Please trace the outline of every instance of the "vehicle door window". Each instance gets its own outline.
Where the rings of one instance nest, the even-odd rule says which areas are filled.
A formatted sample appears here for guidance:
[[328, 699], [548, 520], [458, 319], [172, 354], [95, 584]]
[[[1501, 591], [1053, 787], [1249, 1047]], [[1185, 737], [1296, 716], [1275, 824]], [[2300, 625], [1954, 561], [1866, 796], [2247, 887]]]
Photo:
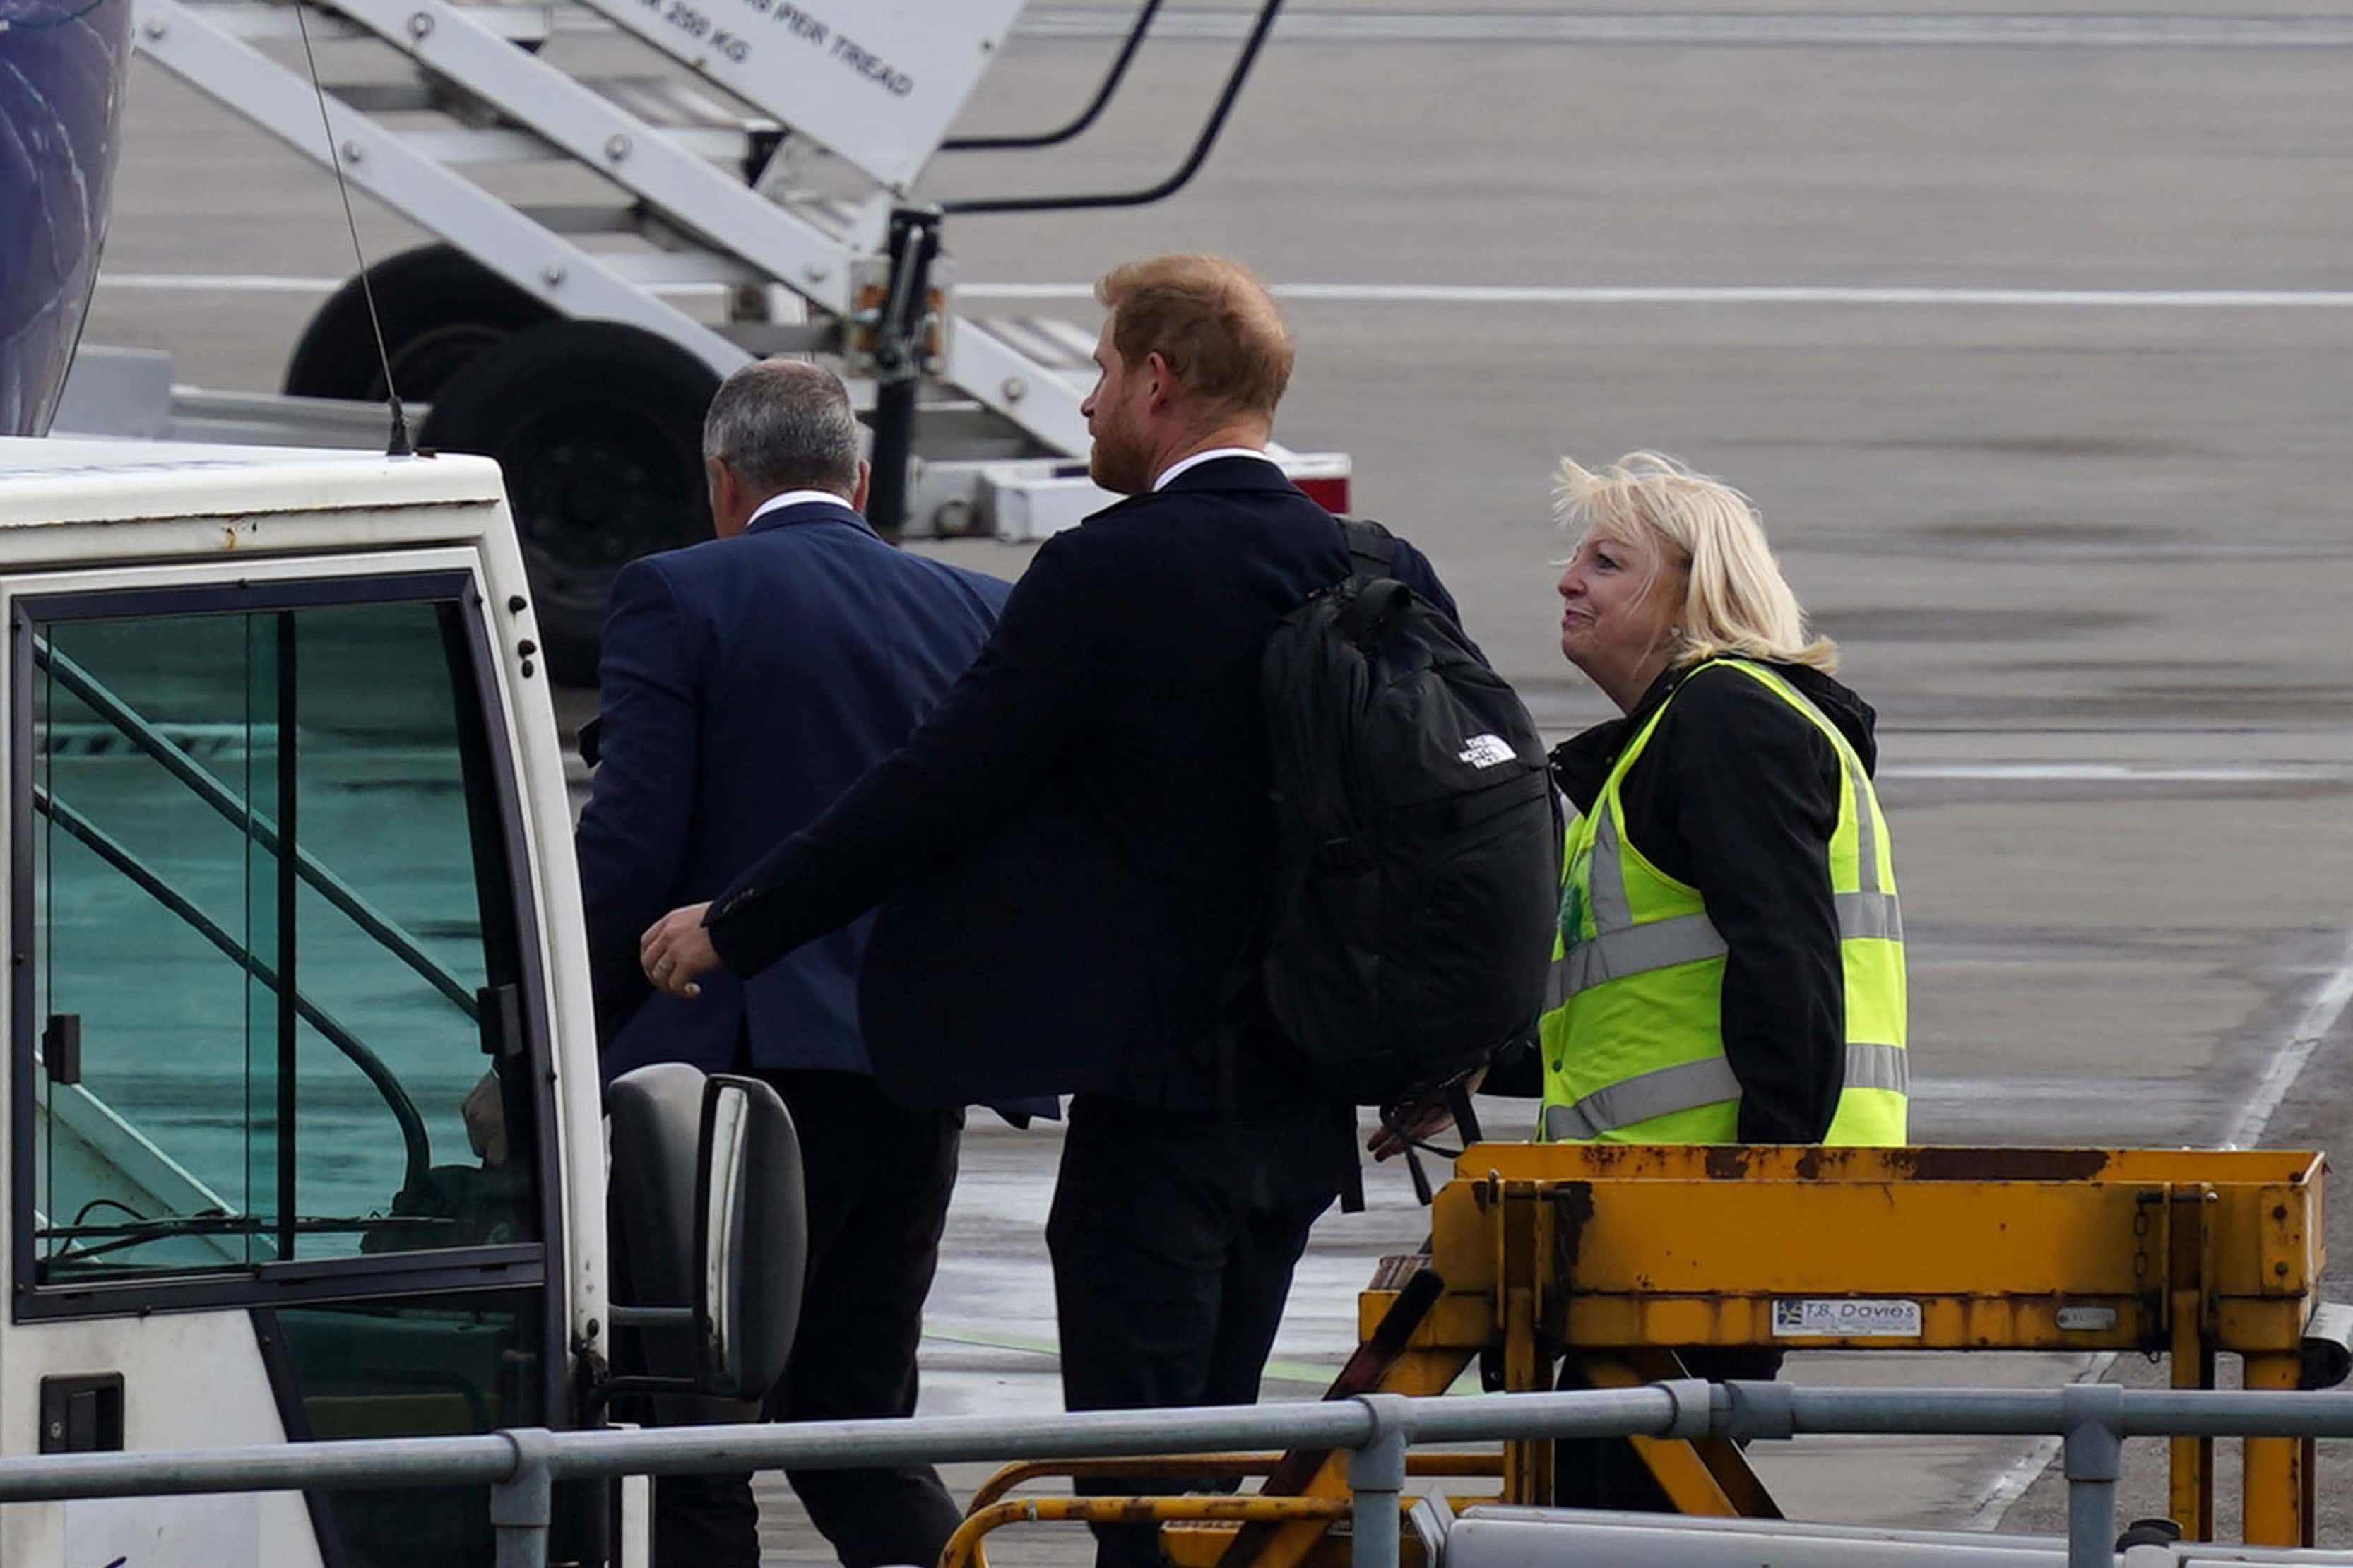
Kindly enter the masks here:
[[[373, 1440], [406, 1436], [470, 1435], [546, 1422], [537, 1291], [491, 1291], [426, 1296], [406, 1300], [327, 1303], [256, 1314], [290, 1436], [299, 1441]], [[348, 1568], [491, 1568], [497, 1552], [486, 1485], [336, 1490], [311, 1493], [313, 1518], [336, 1538], [329, 1561]]]
[[300, 590], [96, 595], [20, 601], [17, 838], [18, 921], [31, 927], [31, 961], [16, 999], [29, 1103], [30, 1258], [32, 1283], [46, 1288], [293, 1269], [388, 1255], [536, 1244], [542, 1226], [513, 865], [461, 584], [450, 574], [433, 591], [381, 602], [302, 602]]

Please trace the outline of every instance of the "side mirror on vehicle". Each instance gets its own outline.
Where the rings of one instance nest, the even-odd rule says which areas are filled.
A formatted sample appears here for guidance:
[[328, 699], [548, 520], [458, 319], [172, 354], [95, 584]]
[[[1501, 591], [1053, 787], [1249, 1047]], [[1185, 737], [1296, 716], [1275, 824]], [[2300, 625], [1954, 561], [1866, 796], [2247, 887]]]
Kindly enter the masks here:
[[776, 1089], [754, 1079], [719, 1074], [705, 1080], [698, 1142], [695, 1246], [696, 1315], [703, 1335], [703, 1392], [729, 1398], [759, 1398], [781, 1377], [795, 1335], [806, 1258], [807, 1226], [802, 1168], [796, 1127]]
[[616, 1357], [635, 1364], [607, 1385], [613, 1394], [693, 1394], [734, 1401], [759, 1401], [782, 1373], [797, 1326], [807, 1245], [803, 1176], [797, 1130], [776, 1089], [752, 1077], [705, 1074], [681, 1063], [641, 1067], [615, 1079], [607, 1090], [615, 1285], [608, 1319], [615, 1330], [635, 1331], [638, 1353]]

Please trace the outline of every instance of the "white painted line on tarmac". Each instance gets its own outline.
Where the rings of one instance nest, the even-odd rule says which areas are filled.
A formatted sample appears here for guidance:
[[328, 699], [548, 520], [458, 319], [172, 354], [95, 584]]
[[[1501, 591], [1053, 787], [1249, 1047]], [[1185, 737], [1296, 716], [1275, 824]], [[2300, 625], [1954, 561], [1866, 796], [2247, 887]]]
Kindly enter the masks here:
[[[1271, 36], [1275, 42], [1547, 44], [1725, 46], [1960, 46], [2242, 48], [2353, 47], [2353, 16], [2293, 17], [2147, 15], [1782, 12], [1496, 12], [1434, 11], [1294, 11], [1279, 18]], [[1017, 36], [1035, 38], [1110, 40], [1125, 38], [1134, 21], [1133, 11], [1090, 6], [1026, 11], [1016, 26]], [[1152, 37], [1164, 40], [1236, 41], [1247, 36], [1256, 20], [1254, 13], [1187, 9], [1165, 12], [1153, 23]]]
[[2353, 778], [2353, 768], [2336, 764], [2296, 763], [2179, 765], [2120, 763], [2011, 761], [2008, 762], [1890, 763], [1881, 768], [1876, 776], [1886, 779], [2001, 783], [2159, 783], [2237, 784], [2329, 781]]
[[[1998, 1529], [2012, 1506], [2049, 1468], [2062, 1451], [2063, 1439], [2054, 1436], [2039, 1437], [2018, 1459], [2000, 1472], [1979, 1498], [1978, 1505], [1962, 1523], [1963, 1530], [1989, 1531]], [[2104, 1377], [2116, 1360], [2115, 1352], [2104, 1352], [2092, 1358], [2072, 1382], [2094, 1383]]]
[[343, 279], [244, 274], [169, 273], [101, 273], [97, 280], [100, 288], [133, 291], [326, 294], [341, 287]]
[[[2240, 1106], [2226, 1125], [2221, 1148], [2247, 1149], [2259, 1141], [2315, 1054], [2353, 1004], [2353, 931], [2348, 931], [2337, 964], [2316, 984], [2294, 1026], [2275, 1047], [2252, 1096]], [[2031, 1449], [1996, 1476], [1964, 1525], [1968, 1530], [1996, 1529], [2014, 1503], [2048, 1468], [2063, 1450], [2061, 1437], [2040, 1438]], [[2117, 1358], [2112, 1352], [2094, 1357], [2073, 1382], [2088, 1383], [2103, 1378]]]
[[[1762, 286], [1667, 287], [1305, 283], [1274, 285], [1271, 291], [1280, 299], [1313, 303], [1503, 305], [1717, 305], [1929, 307], [1966, 306], [2094, 309], [2259, 310], [2353, 308], [2353, 290], [2214, 289], [2054, 289], [1933, 287]], [[126, 291], [324, 294], [343, 286], [339, 278], [238, 273], [101, 273], [100, 287]], [[1092, 284], [1073, 282], [970, 282], [958, 285], [959, 297], [1005, 300], [1081, 301], [1092, 300]], [[667, 295], [717, 294], [723, 286], [706, 282], [652, 285], [653, 293]]]
[[2353, 932], [2349, 932], [2337, 965], [2315, 985], [2295, 1025], [2274, 1054], [2253, 1093], [2239, 1109], [2226, 1127], [2222, 1147], [2236, 1149], [2249, 1148], [2261, 1137], [2319, 1047], [2353, 1003]]
[[[1277, 43], [1747, 46], [1815, 47], [1905, 46], [2249, 48], [2353, 47], [2353, 18], [2080, 14], [1645, 13], [1519, 12], [1294, 12], [1279, 18], [1271, 38]], [[1028, 11], [1014, 25], [1015, 37], [1049, 41], [1123, 41], [1135, 22], [1133, 9], [1071, 7]], [[1150, 35], [1160, 41], [1234, 43], [1248, 36], [1255, 15], [1230, 11], [1176, 10], [1162, 12]], [[619, 30], [603, 16], [563, 6], [547, 24], [554, 33], [611, 36]]]
[[[343, 287], [345, 278], [241, 273], [100, 273], [98, 282], [100, 288], [138, 292], [325, 295]], [[674, 282], [648, 285], [649, 292], [663, 296], [717, 295], [724, 291], [725, 285], [702, 282]]]
[[[1514, 305], [1700, 305], [1973, 306], [2052, 308], [2269, 309], [2353, 309], [2353, 290], [2223, 289], [2085, 289], [1947, 287], [1771, 286], [1583, 286], [1307, 283], [1271, 285], [1277, 299], [1314, 303]], [[958, 284], [960, 297], [1050, 301], [1092, 300], [1091, 283], [976, 282]]]
[[[924, 1343], [938, 1343], [1060, 1359], [1059, 1338], [1001, 1332], [959, 1324], [934, 1326], [926, 1325], [921, 1336]], [[1319, 1389], [1327, 1388], [1342, 1363], [1321, 1365], [1277, 1358], [1267, 1361], [1263, 1375], [1271, 1380], [1307, 1385]]]

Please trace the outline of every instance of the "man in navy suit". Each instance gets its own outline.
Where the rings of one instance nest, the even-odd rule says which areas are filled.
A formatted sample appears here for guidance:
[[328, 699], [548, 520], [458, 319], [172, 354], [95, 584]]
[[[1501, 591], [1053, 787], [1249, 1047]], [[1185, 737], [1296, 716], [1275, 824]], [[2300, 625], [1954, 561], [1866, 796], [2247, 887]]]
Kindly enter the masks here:
[[[760, 974], [889, 898], [861, 986], [868, 1038], [881, 1081], [934, 1094], [1075, 1092], [1047, 1238], [1054, 1265], [1064, 1394], [1072, 1410], [1253, 1402], [1308, 1230], [1354, 1170], [1354, 1108], [1318, 1091], [1267, 1012], [1250, 959], [1275, 837], [1260, 675], [1262, 648], [1280, 619], [1350, 574], [1343, 531], [1263, 454], [1293, 357], [1291, 341], [1264, 289], [1236, 264], [1183, 255], [1128, 264], [1103, 279], [1098, 385], [1086, 402], [1096, 482], [1128, 498], [1042, 546], [976, 664], [905, 746], [710, 904], [674, 910], [646, 934], [648, 978], [680, 996]], [[1103, 1526], [1099, 1563], [1158, 1563], [1151, 1527]], [[1454, 606], [1422, 555], [1400, 542], [1391, 573], [1451, 615]]]
[[[860, 517], [868, 481], [849, 396], [832, 373], [783, 360], [739, 369], [715, 394], [704, 428], [715, 541], [633, 562], [617, 578], [602, 650], [598, 771], [576, 834], [606, 1076], [659, 1059], [756, 1073], [776, 1087], [793, 1113], [804, 1152], [811, 1248], [796, 1347], [766, 1412], [773, 1420], [906, 1416], [914, 1408], [921, 1307], [931, 1283], [955, 1170], [964, 1102], [932, 1099], [913, 1111], [882, 1096], [872, 1079], [857, 1017], [857, 981], [871, 921], [850, 921], [747, 981], [715, 976], [692, 1004], [652, 992], [638, 967], [638, 934], [666, 909], [721, 891], [779, 838], [814, 822], [846, 787], [902, 744], [982, 647], [1009, 590], [1003, 582], [897, 551]], [[791, 1483], [847, 1568], [935, 1562], [960, 1513], [929, 1466], [791, 1473]], [[662, 1478], [657, 1489], [657, 1562], [664, 1568], [757, 1568], [757, 1516], [747, 1476]]]

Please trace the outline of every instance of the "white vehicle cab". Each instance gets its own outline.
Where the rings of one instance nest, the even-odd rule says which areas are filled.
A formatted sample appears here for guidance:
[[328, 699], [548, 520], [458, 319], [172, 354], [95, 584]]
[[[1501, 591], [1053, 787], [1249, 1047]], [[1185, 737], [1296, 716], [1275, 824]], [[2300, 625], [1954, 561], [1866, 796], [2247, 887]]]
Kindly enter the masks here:
[[[8, 1310], [0, 1320], [0, 1455], [237, 1445], [596, 1425], [611, 1385], [603, 1110], [563, 767], [522, 568], [495, 465], [479, 460], [50, 440], [0, 440], [0, 614], [5, 619], [9, 1053], [0, 1088]], [[234, 1568], [490, 1563], [484, 1497], [351, 1492], [13, 1505], [0, 1511], [0, 1562], [19, 1568], [162, 1561]], [[629, 1136], [682, 1205], [711, 1117], [701, 1076], [675, 1068]], [[731, 1288], [736, 1240], [678, 1206], [677, 1253], [638, 1274]], [[640, 1561], [637, 1531], [604, 1498], [574, 1499], [573, 1562]], [[685, 1385], [726, 1392], [776, 1350], [686, 1342]], [[737, 1130], [722, 1215], [760, 1214], [758, 1160]], [[740, 1294], [732, 1308], [650, 1314], [670, 1338], [773, 1314]]]

